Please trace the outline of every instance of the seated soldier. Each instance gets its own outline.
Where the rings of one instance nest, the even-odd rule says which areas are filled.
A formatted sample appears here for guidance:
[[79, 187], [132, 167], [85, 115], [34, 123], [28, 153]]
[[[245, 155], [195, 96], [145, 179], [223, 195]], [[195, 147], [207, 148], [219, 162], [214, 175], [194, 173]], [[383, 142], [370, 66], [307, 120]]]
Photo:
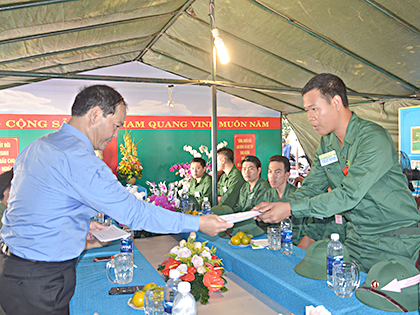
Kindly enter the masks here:
[[11, 183], [13, 176], [13, 169], [9, 169], [11, 170], [5, 172], [0, 175], [0, 228], [1, 230], [2, 224], [1, 219], [3, 215], [3, 214], [6, 209], [8, 205], [8, 200], [11, 187]]
[[[262, 197], [269, 188], [269, 184], [261, 176], [261, 162], [256, 156], [247, 156], [241, 161], [242, 175], [245, 181], [240, 190], [238, 202], [234, 206], [233, 208], [225, 206], [212, 207], [212, 213], [217, 214], [224, 214], [249, 211], [256, 205], [263, 201]], [[265, 232], [257, 226], [255, 220], [249, 219], [235, 224], [233, 229], [228, 230], [228, 233], [236, 233], [237, 231], [241, 231], [252, 234], [254, 236], [263, 234]]]
[[[274, 155], [269, 159], [268, 174], [268, 179], [271, 189], [266, 191], [263, 197], [263, 201], [274, 202], [281, 200], [282, 197], [288, 195], [298, 189], [287, 181], [290, 175], [290, 164], [289, 159], [284, 156], [278, 155]], [[292, 217], [293, 241], [293, 245], [298, 245], [304, 234], [308, 221], [312, 221], [312, 218], [298, 218]], [[265, 230], [271, 224], [263, 223], [262, 221], [258, 221], [258, 225]]]
[[193, 158], [190, 163], [191, 164], [190, 168], [192, 177], [193, 177], [190, 181], [190, 186], [188, 192], [190, 202], [191, 200], [196, 205], [196, 209], [201, 209], [201, 207], [204, 197], [208, 197], [208, 200], [211, 204], [212, 188], [212, 177], [205, 172], [206, 167], [206, 163], [204, 159], [200, 158]]
[[217, 188], [218, 192], [218, 205], [220, 206], [225, 205], [233, 208], [237, 202], [239, 197], [239, 193], [244, 181], [240, 171], [234, 166], [233, 161], [233, 151], [228, 148], [222, 148], [217, 151], [217, 171], [224, 171], [218, 182]]

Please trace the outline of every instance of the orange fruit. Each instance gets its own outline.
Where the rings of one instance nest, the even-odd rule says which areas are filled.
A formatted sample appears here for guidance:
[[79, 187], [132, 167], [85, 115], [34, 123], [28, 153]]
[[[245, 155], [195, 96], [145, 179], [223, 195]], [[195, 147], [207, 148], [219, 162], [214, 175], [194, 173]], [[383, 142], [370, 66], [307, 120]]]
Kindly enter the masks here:
[[152, 282], [147, 284], [143, 287], [142, 291], [146, 292], [147, 290], [153, 287], [157, 287], [158, 285], [155, 283]]
[[198, 211], [194, 210], [193, 212], [192, 210], [192, 215], [199, 215]]
[[247, 245], [250, 244], [251, 240], [252, 239], [247, 236], [243, 236], [241, 240], [241, 241], [243, 245]]
[[232, 237], [230, 241], [232, 245], [239, 245], [241, 243], [241, 239], [236, 235]]
[[239, 232], [235, 234], [237, 235], [235, 236], [237, 236], [241, 239], [245, 236], [247, 235], [243, 232]]
[[132, 299], [132, 303], [137, 307], [143, 307], [144, 305], [145, 291], [136, 291], [133, 296]]

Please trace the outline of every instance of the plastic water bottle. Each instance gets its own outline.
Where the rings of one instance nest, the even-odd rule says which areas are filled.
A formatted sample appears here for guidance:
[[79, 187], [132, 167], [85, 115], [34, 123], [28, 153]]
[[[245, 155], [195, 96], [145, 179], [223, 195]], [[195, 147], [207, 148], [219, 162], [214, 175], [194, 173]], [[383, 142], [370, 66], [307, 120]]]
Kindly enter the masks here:
[[176, 296], [173, 304], [172, 313], [174, 315], [197, 315], [196, 307], [196, 303], [195, 299], [191, 293], [190, 294], [191, 287], [190, 283], [184, 281], [179, 283], [178, 288], [178, 292]]
[[133, 254], [133, 249], [134, 243], [133, 245], [134, 237], [134, 233], [129, 227], [125, 226], [124, 225], [123, 230], [129, 233], [129, 234], [130, 235], [125, 238], [121, 239], [120, 250], [123, 254], [123, 252], [127, 252]]
[[212, 214], [211, 213], [211, 205], [208, 199], [208, 197], [204, 197], [204, 198], [201, 208], [203, 216], [204, 215]]
[[293, 250], [292, 235], [292, 222], [290, 218], [285, 218], [281, 223], [281, 253], [287, 255], [288, 255], [292, 254]]
[[165, 314], [167, 315], [172, 314], [172, 309], [174, 300], [176, 296], [178, 289], [178, 284], [182, 281], [178, 278], [180, 278], [180, 271], [176, 269], [171, 269], [169, 272], [169, 279], [166, 284], [164, 288], [164, 306]]
[[112, 223], [112, 218], [109, 216], [105, 214], [104, 213], [103, 219], [104, 217], [103, 221], [103, 225], [110, 226]]
[[333, 274], [332, 265], [335, 261], [339, 261], [343, 262], [344, 250], [343, 245], [340, 243], [339, 238], [339, 234], [335, 233], [334, 233], [332, 234], [331, 235], [331, 240], [328, 244], [327, 249], [327, 284], [330, 289], [333, 289]]
[[181, 196], [181, 208], [183, 213], [187, 212], [188, 211], [189, 203], [189, 199], [187, 190], [183, 189]]

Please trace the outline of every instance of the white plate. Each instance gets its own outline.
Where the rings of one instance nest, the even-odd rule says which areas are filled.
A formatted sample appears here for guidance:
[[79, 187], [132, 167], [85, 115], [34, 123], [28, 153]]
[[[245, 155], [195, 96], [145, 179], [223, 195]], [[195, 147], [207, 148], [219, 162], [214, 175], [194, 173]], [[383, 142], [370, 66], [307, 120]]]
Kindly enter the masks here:
[[130, 298], [127, 303], [129, 307], [130, 306], [132, 308], [136, 310], [142, 310], [143, 312], [144, 308], [145, 307], [136, 307], [132, 302], [132, 298]]
[[238, 245], [233, 245], [229, 239], [228, 245], [229, 244], [231, 247], [236, 248], [245, 248], [250, 246], [250, 244], [246, 245], [242, 244]]

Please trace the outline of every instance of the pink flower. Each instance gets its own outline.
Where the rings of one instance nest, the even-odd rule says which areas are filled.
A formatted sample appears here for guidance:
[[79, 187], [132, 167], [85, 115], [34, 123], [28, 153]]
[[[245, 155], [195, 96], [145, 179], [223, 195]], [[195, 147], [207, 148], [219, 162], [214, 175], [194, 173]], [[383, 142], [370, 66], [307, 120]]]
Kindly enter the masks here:
[[193, 256], [191, 261], [192, 261], [194, 267], [197, 268], [204, 265], [204, 262], [202, 257], [195, 255]]
[[179, 250], [178, 256], [182, 258], [187, 258], [191, 256], [191, 251], [186, 247], [184, 247]]

